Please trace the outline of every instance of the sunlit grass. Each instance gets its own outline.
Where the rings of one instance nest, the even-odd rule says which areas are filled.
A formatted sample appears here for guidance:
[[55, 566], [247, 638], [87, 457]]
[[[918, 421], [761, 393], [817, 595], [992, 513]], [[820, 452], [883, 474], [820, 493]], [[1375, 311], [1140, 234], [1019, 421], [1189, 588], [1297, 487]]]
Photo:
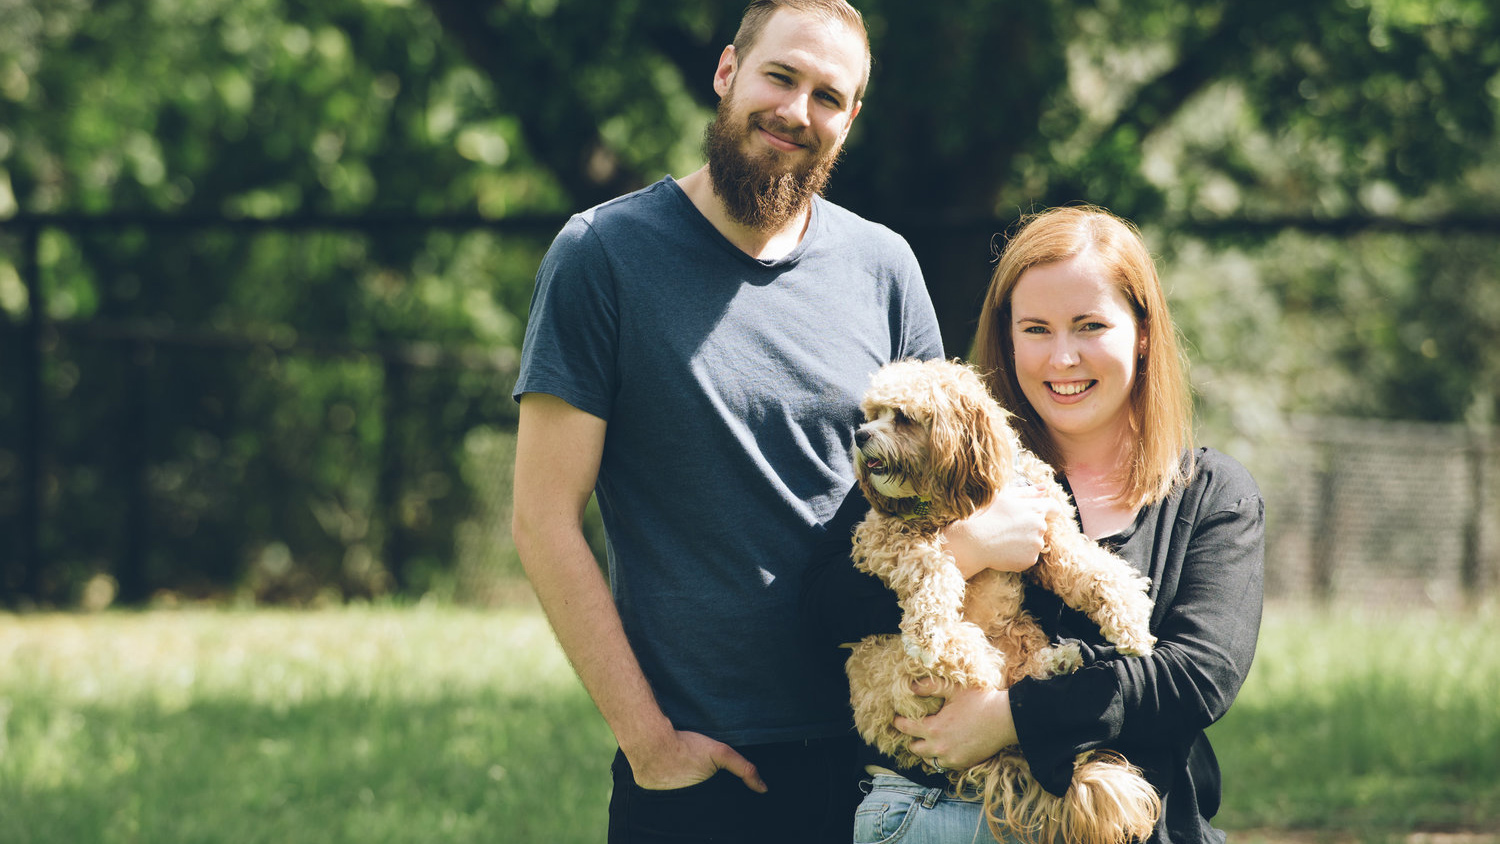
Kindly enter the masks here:
[[[321, 612], [201, 611], [0, 617], [0, 840], [8, 844], [114, 842], [478, 842], [592, 844], [603, 841], [612, 740], [537, 612], [418, 608], [348, 608]], [[1493, 606], [1480, 612], [1383, 614], [1272, 609], [1252, 676], [1234, 710], [1211, 734], [1226, 775], [1222, 828], [1335, 832], [1341, 840], [1388, 841], [1414, 829], [1500, 829], [1500, 615]]]
[[368, 609], [309, 614], [212, 612], [0, 618], [0, 838], [7, 842], [214, 842], [599, 841], [611, 738], [558, 651], [544, 620], [534, 612]]

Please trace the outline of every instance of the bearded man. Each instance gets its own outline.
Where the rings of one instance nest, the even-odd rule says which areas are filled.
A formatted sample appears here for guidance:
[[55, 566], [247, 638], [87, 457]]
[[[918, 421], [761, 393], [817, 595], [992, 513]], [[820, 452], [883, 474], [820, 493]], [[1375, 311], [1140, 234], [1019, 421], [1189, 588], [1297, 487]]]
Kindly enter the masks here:
[[[863, 20], [844, 0], [757, 0], [749, 5], [734, 43], [724, 49], [712, 81], [721, 103], [705, 137], [706, 166], [577, 214], [560, 232], [539, 268], [515, 395], [520, 404], [513, 534], [522, 562], [558, 639], [617, 739], [609, 841], [848, 841], [859, 796], [847, 690], [841, 667], [820, 661], [801, 633], [797, 607], [803, 569], [813, 559], [820, 533], [854, 483], [848, 454], [869, 374], [893, 359], [942, 357], [939, 330], [917, 262], [902, 238], [823, 199], [820, 195], [862, 104], [871, 59]], [[584, 539], [581, 520], [591, 493], [597, 493], [608, 540], [609, 582], [602, 576]]]

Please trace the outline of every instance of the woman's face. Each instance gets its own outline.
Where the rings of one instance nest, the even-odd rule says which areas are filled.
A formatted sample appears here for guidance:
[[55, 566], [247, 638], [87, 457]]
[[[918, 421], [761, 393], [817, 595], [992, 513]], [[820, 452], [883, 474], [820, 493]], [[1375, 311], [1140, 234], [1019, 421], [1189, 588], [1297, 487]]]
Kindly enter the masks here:
[[1061, 262], [1033, 267], [1023, 272], [1011, 294], [1011, 331], [1015, 353], [1014, 370], [1022, 392], [1060, 445], [1087, 443], [1101, 437], [1125, 437], [1129, 432], [1130, 398], [1138, 358], [1145, 350], [1130, 304], [1088, 253]]

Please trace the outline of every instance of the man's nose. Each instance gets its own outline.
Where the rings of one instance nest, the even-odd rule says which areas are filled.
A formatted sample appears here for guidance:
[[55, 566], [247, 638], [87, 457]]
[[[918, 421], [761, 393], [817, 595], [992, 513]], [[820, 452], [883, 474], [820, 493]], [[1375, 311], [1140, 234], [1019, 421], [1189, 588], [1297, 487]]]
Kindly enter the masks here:
[[795, 127], [799, 127], [809, 125], [809, 95], [806, 91], [796, 90], [789, 94], [783, 101], [776, 113], [782, 120]]

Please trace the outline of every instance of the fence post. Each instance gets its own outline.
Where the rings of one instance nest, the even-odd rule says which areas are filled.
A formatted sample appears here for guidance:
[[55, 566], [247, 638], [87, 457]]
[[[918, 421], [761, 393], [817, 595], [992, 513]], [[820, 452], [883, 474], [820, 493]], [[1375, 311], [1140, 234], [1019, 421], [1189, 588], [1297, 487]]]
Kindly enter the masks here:
[[45, 416], [42, 371], [42, 348], [45, 329], [46, 303], [40, 277], [40, 225], [30, 225], [25, 228], [20, 271], [28, 293], [28, 316], [23, 330], [20, 355], [22, 372], [20, 450], [22, 485], [17, 558], [19, 563], [6, 572], [0, 572], [6, 592], [15, 589], [9, 599], [18, 605], [21, 598], [39, 601], [42, 563], [41, 526], [45, 492], [43, 467]]
[[1338, 511], [1337, 502], [1339, 466], [1340, 460], [1335, 441], [1325, 440], [1320, 443], [1318, 466], [1316, 470], [1318, 508], [1311, 553], [1311, 585], [1314, 598], [1319, 603], [1329, 603], [1333, 597], [1336, 565], [1335, 555]]
[[382, 547], [384, 563], [399, 593], [407, 586], [408, 575], [406, 564], [409, 551], [403, 511], [403, 478], [404, 470], [401, 413], [407, 402], [407, 366], [388, 353], [382, 356], [384, 379], [383, 431], [377, 497], [384, 529]]
[[119, 599], [122, 604], [143, 604], [150, 597], [151, 585], [147, 570], [147, 562], [151, 531], [151, 508], [149, 494], [148, 471], [150, 459], [150, 369], [155, 349], [149, 342], [139, 340], [128, 343], [124, 364], [126, 368], [127, 400], [119, 455], [128, 496], [126, 505], [123, 548], [116, 572]]
[[1460, 573], [1462, 589], [1465, 601], [1471, 604], [1477, 603], [1484, 585], [1482, 581], [1482, 546], [1484, 519], [1487, 463], [1489, 458], [1489, 426], [1471, 425], [1469, 429], [1467, 455], [1470, 504], [1464, 527], [1463, 548]]

